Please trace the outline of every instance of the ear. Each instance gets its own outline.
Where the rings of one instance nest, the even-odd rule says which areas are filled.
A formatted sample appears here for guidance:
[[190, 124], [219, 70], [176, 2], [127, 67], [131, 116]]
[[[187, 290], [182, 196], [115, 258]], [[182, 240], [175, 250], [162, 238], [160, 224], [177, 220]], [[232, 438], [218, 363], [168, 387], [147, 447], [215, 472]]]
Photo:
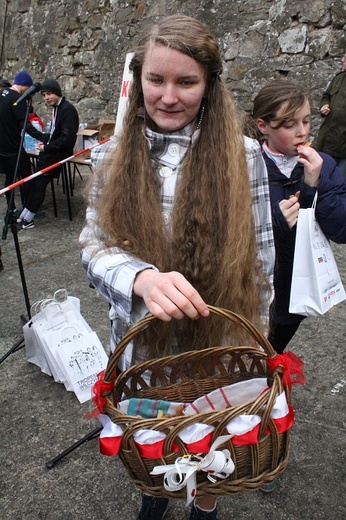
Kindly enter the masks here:
[[266, 134], [267, 132], [268, 125], [263, 119], [257, 118], [255, 122], [258, 128], [262, 134]]

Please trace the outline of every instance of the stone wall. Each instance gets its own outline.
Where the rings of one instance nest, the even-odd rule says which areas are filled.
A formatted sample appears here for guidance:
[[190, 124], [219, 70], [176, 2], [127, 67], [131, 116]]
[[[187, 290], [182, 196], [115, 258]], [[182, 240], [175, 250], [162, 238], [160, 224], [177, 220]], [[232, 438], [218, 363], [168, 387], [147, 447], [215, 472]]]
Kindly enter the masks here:
[[[309, 2], [294, 0], [132, 0], [128, 1], [108, 0], [2, 0], [0, 7], [0, 76], [12, 80], [18, 70], [24, 69], [31, 73], [35, 81], [41, 81], [46, 77], [54, 77], [58, 79], [67, 97], [76, 105], [83, 123], [93, 122], [100, 118], [115, 118], [125, 56], [133, 47], [144, 27], [162, 16], [179, 12], [194, 16], [211, 28], [219, 43], [224, 57], [224, 77], [241, 108], [247, 110], [251, 109], [251, 101], [258, 90], [270, 79], [284, 77], [300, 82], [311, 92], [313, 113], [313, 133], [319, 124], [318, 108], [322, 92], [340, 67], [340, 60], [346, 49], [346, 0], [316, 0]], [[46, 121], [50, 113], [41, 102], [40, 95], [34, 97], [35, 109]]]

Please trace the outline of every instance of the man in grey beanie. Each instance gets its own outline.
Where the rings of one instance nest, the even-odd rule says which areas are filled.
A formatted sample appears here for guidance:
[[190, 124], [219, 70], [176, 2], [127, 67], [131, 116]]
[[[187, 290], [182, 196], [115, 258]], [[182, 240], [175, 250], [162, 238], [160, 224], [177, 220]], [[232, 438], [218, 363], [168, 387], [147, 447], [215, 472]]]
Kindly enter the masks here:
[[[45, 79], [41, 85], [41, 93], [47, 105], [53, 108], [50, 132], [48, 140], [39, 144], [37, 147], [40, 152], [37, 167], [39, 171], [72, 155], [79, 126], [79, 120], [78, 113], [75, 107], [63, 97], [60, 85], [55, 79]], [[34, 217], [44, 200], [45, 196], [46, 188], [52, 177], [59, 176], [61, 169], [61, 165], [44, 174], [39, 176], [32, 180], [33, 185], [29, 195], [26, 201], [26, 205], [22, 212], [18, 221], [18, 229], [29, 229], [34, 227]]]

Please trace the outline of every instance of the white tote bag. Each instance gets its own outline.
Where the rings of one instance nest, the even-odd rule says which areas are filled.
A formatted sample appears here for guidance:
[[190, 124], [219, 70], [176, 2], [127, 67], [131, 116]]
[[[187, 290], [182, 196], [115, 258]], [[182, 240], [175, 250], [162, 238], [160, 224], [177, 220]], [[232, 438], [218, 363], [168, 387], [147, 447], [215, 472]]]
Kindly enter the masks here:
[[39, 321], [46, 319], [40, 314], [38, 314], [33, 316], [31, 320], [24, 325], [23, 330], [24, 340], [25, 344], [26, 360], [40, 367], [42, 372], [50, 376], [52, 375], [52, 371], [41, 344], [38, 340], [34, 328], [34, 324], [41, 322]]
[[315, 217], [315, 208], [317, 200], [317, 191], [312, 206], [306, 209], [299, 209], [294, 256], [289, 312], [305, 316], [314, 317], [322, 315], [346, 298], [345, 292], [331, 246]]
[[[58, 345], [56, 342], [56, 358], [62, 371], [63, 371], [66, 383], [70, 389], [74, 392], [80, 403], [83, 403], [92, 398], [92, 388], [94, 384], [98, 379], [98, 374], [107, 367], [108, 361], [108, 357], [96, 333], [92, 332], [86, 334], [75, 331], [73, 326], [62, 330], [60, 336], [62, 339]], [[57, 340], [57, 337], [53, 338], [52, 346]]]
[[26, 357], [27, 361], [40, 367], [45, 374], [56, 377], [56, 373], [49, 357], [43, 340], [44, 334], [51, 330], [57, 330], [63, 327], [66, 322], [75, 321], [82, 321], [91, 333], [91, 329], [80, 313], [80, 300], [72, 296], [67, 296], [66, 290], [60, 290], [55, 292], [53, 298], [50, 298], [36, 302], [32, 307], [32, 319], [23, 327], [23, 331], [25, 343]]

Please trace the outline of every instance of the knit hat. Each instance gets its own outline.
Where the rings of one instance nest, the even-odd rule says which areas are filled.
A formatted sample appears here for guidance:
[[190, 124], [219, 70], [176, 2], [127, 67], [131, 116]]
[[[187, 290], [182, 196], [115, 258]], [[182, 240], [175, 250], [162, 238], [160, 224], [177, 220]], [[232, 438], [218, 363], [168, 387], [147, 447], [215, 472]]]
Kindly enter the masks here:
[[33, 83], [33, 81], [31, 77], [28, 73], [24, 71], [19, 71], [15, 76], [14, 80], [14, 84], [20, 85], [23, 86], [31, 87]]
[[62, 93], [61, 88], [59, 84], [56, 80], [52, 79], [47, 79], [42, 82], [41, 89], [41, 93], [48, 92], [52, 93], [60, 97], [62, 97]]

